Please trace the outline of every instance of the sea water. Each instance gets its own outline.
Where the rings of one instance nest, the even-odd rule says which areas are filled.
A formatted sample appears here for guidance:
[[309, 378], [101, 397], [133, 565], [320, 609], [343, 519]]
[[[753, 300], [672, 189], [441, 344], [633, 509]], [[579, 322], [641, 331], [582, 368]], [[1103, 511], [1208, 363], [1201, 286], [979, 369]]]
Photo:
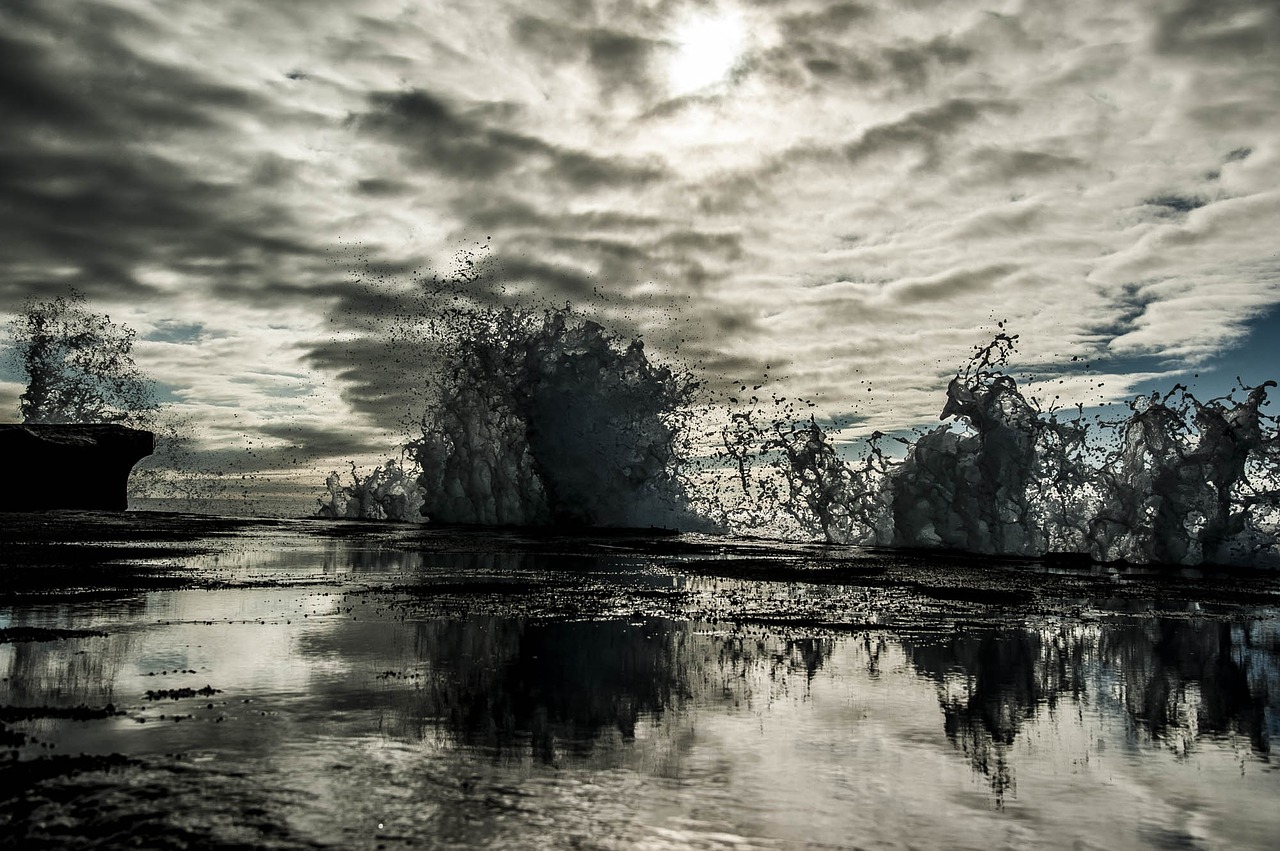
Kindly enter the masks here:
[[8, 764], [0, 820], [8, 848], [114, 847], [134, 840], [150, 847], [385, 848], [432, 847], [768, 848], [789, 847], [1272, 847], [1279, 828], [1280, 777], [1272, 750], [1280, 727], [1280, 590], [1264, 578], [1249, 579], [1252, 597], [1215, 592], [1244, 582], [1091, 572], [1034, 573], [1035, 598], [971, 589], [1022, 568], [716, 538], [533, 538], [513, 532], [451, 538], [443, 532], [251, 522], [162, 561], [180, 572], [180, 587], [29, 598], [0, 607], [4, 627], [72, 630], [61, 637], [0, 643], [0, 700], [8, 729], [27, 738]]

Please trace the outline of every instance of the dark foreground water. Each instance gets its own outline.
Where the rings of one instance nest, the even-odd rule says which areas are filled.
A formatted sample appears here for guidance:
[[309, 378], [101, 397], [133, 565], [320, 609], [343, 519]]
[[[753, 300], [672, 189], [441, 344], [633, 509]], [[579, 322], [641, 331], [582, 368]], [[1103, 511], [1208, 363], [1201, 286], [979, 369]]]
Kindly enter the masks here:
[[1280, 731], [1280, 580], [1273, 575], [1073, 569], [695, 537], [565, 537], [300, 522], [238, 521], [128, 514], [5, 517], [0, 560], [0, 723], [0, 831], [5, 847], [488, 847], [604, 848], [945, 847], [1274, 847], [1280, 834], [1280, 775], [1271, 749]]

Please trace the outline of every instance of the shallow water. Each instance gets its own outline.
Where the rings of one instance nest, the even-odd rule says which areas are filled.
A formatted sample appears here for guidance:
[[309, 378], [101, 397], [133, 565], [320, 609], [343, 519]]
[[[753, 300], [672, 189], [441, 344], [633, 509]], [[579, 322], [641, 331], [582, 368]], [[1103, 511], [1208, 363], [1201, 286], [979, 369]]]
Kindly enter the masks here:
[[[3, 832], [10, 847], [110, 847], [132, 838], [149, 847], [441, 847], [762, 848], [785, 847], [1269, 847], [1280, 833], [1280, 775], [1270, 748], [1280, 730], [1280, 583], [1263, 576], [1242, 599], [1188, 579], [1171, 595], [1149, 577], [1036, 572], [1034, 595], [939, 593], [939, 575], [971, 584], [995, 583], [986, 567], [836, 550], [847, 576], [818, 578], [834, 551], [744, 542], [727, 549], [710, 539], [529, 541], [514, 535], [472, 536], [462, 545], [386, 527], [349, 537], [318, 534], [318, 524], [247, 524], [151, 561], [182, 571], [176, 587], [8, 596], [0, 617], [10, 640], [0, 645], [0, 700], [8, 733], [28, 738], [4, 766]], [[84, 706], [104, 717], [57, 717]], [[991, 569], [1031, 577], [1028, 564]], [[79, 633], [20, 633], [23, 627]]]

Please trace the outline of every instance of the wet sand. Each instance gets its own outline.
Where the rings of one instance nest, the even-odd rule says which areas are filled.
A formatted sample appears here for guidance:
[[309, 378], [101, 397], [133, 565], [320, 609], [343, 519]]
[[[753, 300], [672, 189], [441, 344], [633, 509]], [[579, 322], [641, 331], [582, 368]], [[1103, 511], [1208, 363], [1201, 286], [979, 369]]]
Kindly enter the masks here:
[[[1266, 845], [1280, 828], [1271, 741], [1280, 729], [1280, 577], [1263, 572], [1085, 566], [638, 532], [583, 535], [322, 521], [252, 520], [135, 512], [7, 515], [0, 536], [0, 744], [0, 832], [6, 847], [445, 847], [789, 847], [1097, 845]], [[1124, 824], [1103, 828], [1085, 812], [1111, 813]]]

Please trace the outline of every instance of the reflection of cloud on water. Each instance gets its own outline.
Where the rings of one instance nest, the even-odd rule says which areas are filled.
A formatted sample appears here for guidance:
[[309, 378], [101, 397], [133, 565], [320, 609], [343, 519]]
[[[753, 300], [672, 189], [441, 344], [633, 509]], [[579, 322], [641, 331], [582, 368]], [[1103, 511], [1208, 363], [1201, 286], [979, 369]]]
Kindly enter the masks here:
[[423, 562], [422, 554], [382, 546], [339, 540], [304, 538], [299, 541], [284, 537], [279, 540], [256, 541], [253, 546], [220, 549], [216, 552], [184, 558], [184, 566], [204, 572], [259, 575], [284, 574], [316, 574], [327, 575], [370, 572], [397, 573], [415, 572], [421, 569]]
[[123, 634], [84, 638], [77, 641], [78, 649], [70, 653], [57, 651], [47, 642], [22, 642], [0, 646], [0, 669], [7, 679], [4, 704], [23, 706], [41, 705], [74, 706], [82, 704], [100, 706], [115, 701], [113, 687], [118, 677], [118, 662], [128, 654], [132, 636]]
[[[500, 617], [460, 593], [448, 618], [395, 606], [396, 594], [259, 587], [152, 593], [131, 601], [15, 611], [31, 625], [102, 629], [108, 636], [0, 646], [1, 703], [30, 705], [116, 702], [129, 715], [95, 722], [40, 722], [63, 750], [157, 755], [182, 751], [253, 778], [304, 835], [345, 836], [338, 817], [396, 824], [411, 835], [506, 843], [553, 823], [559, 839], [590, 841], [603, 824], [626, 844], [663, 838], [675, 846], [731, 835], [753, 841], [881, 845], [909, 835], [924, 845], [1008, 845], [1097, 840], [1099, 823], [1116, 823], [1106, 838], [1117, 845], [1181, 838], [1222, 846], [1260, 841], [1280, 778], [1257, 771], [1270, 757], [1280, 679], [1276, 622], [1155, 619], [963, 629], [897, 634], [884, 630], [837, 636], [639, 616], [610, 620]], [[186, 702], [145, 702], [144, 690], [208, 684], [222, 693]]]
[[145, 601], [139, 597], [110, 601], [99, 605], [90, 616], [72, 605], [54, 604], [34, 610], [13, 610], [9, 615], [13, 625], [51, 629], [77, 629], [105, 633], [74, 640], [31, 642], [0, 643], [0, 668], [5, 696], [0, 701], [9, 705], [100, 706], [114, 701], [114, 685], [118, 680], [121, 664], [133, 652], [135, 635], [121, 627], [145, 614]]
[[[335, 657], [304, 658], [297, 649], [304, 634], [334, 627], [339, 596], [324, 593], [300, 595], [275, 589], [243, 589], [214, 592], [195, 590], [146, 594], [101, 608], [76, 604], [56, 611], [26, 610], [16, 613], [31, 625], [102, 630], [108, 634], [68, 640], [0, 645], [0, 668], [7, 679], [0, 688], [0, 704], [23, 706], [102, 706], [110, 702], [129, 714], [90, 728], [62, 725], [63, 751], [153, 753], [193, 747], [258, 748], [280, 735], [266, 723], [230, 725], [189, 724], [182, 729], [158, 728], [153, 722], [198, 708], [200, 722], [211, 722], [219, 715], [246, 718], [265, 702], [291, 700], [307, 693], [319, 678], [342, 679], [348, 675], [348, 661]], [[222, 690], [220, 695], [197, 703], [145, 702], [146, 691], [207, 685]]]

